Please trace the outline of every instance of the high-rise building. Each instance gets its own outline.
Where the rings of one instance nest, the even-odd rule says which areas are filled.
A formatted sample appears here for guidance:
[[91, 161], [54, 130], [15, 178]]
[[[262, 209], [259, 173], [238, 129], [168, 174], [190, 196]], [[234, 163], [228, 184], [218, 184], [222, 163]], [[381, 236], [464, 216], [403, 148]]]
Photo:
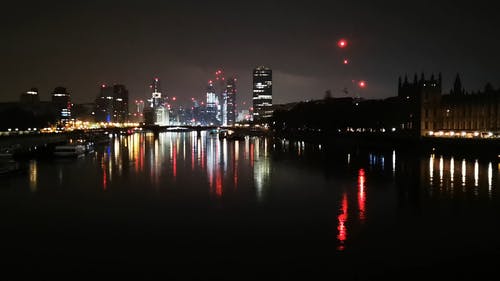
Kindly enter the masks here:
[[166, 96], [162, 96], [159, 78], [154, 78], [151, 86], [150, 87], [152, 91], [152, 98], [149, 100], [150, 104], [150, 108], [148, 109], [146, 114], [153, 117], [149, 118], [145, 118], [147, 123], [152, 123], [156, 125], [165, 126], [170, 124], [169, 119], [169, 110], [168, 106], [167, 101], [168, 100]]
[[128, 105], [129, 95], [128, 91], [125, 86], [120, 84], [111, 86], [107, 86], [106, 84], [101, 85], [99, 94], [95, 102], [95, 120], [99, 122], [124, 122], [128, 120]]
[[113, 116], [115, 121], [118, 122], [123, 122], [128, 121], [128, 117], [129, 111], [128, 107], [129, 99], [129, 93], [125, 86], [123, 85], [114, 85], [113, 87], [114, 101], [114, 109]]
[[254, 69], [253, 74], [253, 120], [258, 123], [265, 122], [268, 118], [272, 117], [273, 110], [272, 109], [272, 70], [263, 66], [261, 66]]
[[224, 116], [223, 125], [228, 126], [232, 126], [235, 124], [236, 118], [236, 95], [237, 91], [236, 86], [236, 78], [231, 78], [227, 79], [226, 88], [224, 92], [224, 104], [223, 108]]
[[154, 78], [151, 87], [152, 91], [152, 95], [151, 104], [150, 104], [152, 108], [157, 108], [164, 105], [165, 101], [165, 100], [162, 96], [159, 78]]
[[20, 98], [20, 102], [26, 104], [35, 104], [40, 102], [40, 101], [37, 88], [31, 88], [30, 90], [25, 92], [21, 94]]
[[216, 125], [220, 124], [218, 119], [217, 118], [219, 100], [212, 80], [210, 80], [207, 87], [206, 98], [206, 108], [205, 112], [206, 112], [205, 122], [209, 125]]
[[71, 117], [71, 98], [69, 93], [66, 88], [62, 87], [56, 87], [53, 92], [52, 95], [52, 103], [58, 113], [58, 119], [62, 122], [66, 122], [67, 120], [68, 122]]

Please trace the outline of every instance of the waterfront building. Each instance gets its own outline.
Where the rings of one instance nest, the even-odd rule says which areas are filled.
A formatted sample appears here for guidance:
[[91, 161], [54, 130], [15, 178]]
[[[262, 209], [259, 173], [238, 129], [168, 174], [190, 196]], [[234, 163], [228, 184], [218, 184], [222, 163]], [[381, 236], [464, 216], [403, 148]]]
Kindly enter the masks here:
[[128, 91], [125, 86], [120, 84], [111, 86], [104, 84], [100, 86], [99, 94], [95, 101], [95, 120], [99, 122], [124, 122], [128, 120], [128, 105], [129, 95]]
[[162, 126], [166, 126], [170, 124], [169, 115], [168, 103], [168, 99], [166, 95], [162, 95], [159, 78], [154, 78], [153, 82], [150, 86], [152, 93], [151, 99], [148, 100], [150, 104], [149, 109], [145, 111], [145, 118], [146, 124], [152, 125], [153, 124]]
[[263, 123], [271, 117], [273, 112], [272, 107], [272, 70], [263, 66], [261, 66], [254, 69], [253, 74], [253, 118], [254, 122], [259, 123]]
[[234, 126], [236, 119], [236, 95], [237, 91], [236, 86], [236, 78], [232, 77], [232, 78], [227, 79], [225, 93], [224, 91], [223, 119], [223, 126]]
[[24, 104], [36, 104], [40, 102], [40, 100], [37, 88], [32, 88], [28, 91], [24, 92], [20, 95], [20, 102]]
[[206, 94], [205, 117], [205, 121], [207, 125], [220, 125], [220, 123], [218, 119], [217, 120], [219, 100], [212, 80], [210, 80], [207, 87]]
[[408, 83], [406, 78], [402, 84], [400, 79], [398, 96], [411, 98], [415, 97], [415, 103], [419, 110], [414, 111], [415, 115], [420, 121], [417, 128], [420, 136], [427, 136], [431, 135], [455, 137], [470, 137], [491, 136], [500, 134], [500, 89], [494, 89], [491, 84], [487, 84], [483, 91], [472, 92], [468, 92], [463, 88], [460, 76], [457, 74], [454, 81], [453, 87], [448, 94], [442, 94], [441, 74], [436, 80], [432, 74], [431, 79], [425, 80], [423, 74], [418, 81], [416, 80], [412, 83]]
[[70, 94], [65, 87], [56, 87], [52, 93], [52, 97], [51, 101], [53, 105], [56, 109], [58, 113], [57, 119], [58, 118], [62, 123], [69, 121], [71, 118], [71, 107], [72, 107]]

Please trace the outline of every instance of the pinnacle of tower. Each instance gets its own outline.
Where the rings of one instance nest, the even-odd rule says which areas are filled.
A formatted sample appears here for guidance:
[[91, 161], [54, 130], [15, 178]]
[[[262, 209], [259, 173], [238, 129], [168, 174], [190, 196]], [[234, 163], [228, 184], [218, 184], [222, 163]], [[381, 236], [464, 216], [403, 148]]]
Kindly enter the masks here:
[[454, 82], [453, 93], [457, 95], [463, 94], [464, 91], [463, 90], [461, 80], [459, 74], [457, 73], [456, 77]]

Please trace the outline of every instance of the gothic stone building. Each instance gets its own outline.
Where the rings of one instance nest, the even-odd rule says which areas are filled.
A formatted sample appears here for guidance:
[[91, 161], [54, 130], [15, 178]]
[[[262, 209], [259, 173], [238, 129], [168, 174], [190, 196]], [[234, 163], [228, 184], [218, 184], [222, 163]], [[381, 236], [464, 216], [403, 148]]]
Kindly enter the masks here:
[[500, 90], [495, 90], [489, 83], [483, 91], [473, 92], [467, 92], [463, 89], [460, 78], [457, 74], [455, 79], [453, 89], [447, 94], [442, 94], [442, 79], [439, 73], [437, 80], [433, 75], [427, 80], [422, 73], [419, 80], [416, 74], [412, 82], [408, 82], [408, 78], [399, 79], [398, 92], [398, 97], [403, 100], [406, 98], [411, 106], [409, 106], [410, 116], [413, 116], [413, 130], [421, 136], [425, 136], [434, 135], [446, 137], [488, 137], [500, 133]]

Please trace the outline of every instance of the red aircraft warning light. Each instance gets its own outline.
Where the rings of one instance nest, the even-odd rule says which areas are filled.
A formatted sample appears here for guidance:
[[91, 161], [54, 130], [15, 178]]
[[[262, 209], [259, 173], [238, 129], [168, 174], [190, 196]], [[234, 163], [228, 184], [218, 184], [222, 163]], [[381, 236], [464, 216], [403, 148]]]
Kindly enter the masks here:
[[344, 59], [343, 62], [343, 64], [347, 65], [349, 63], [348, 59]]
[[365, 88], [366, 86], [366, 82], [364, 81], [359, 81], [358, 84], [360, 88]]
[[338, 44], [338, 47], [343, 48], [345, 48], [347, 45], [347, 41], [344, 39], [340, 39], [337, 44]]

